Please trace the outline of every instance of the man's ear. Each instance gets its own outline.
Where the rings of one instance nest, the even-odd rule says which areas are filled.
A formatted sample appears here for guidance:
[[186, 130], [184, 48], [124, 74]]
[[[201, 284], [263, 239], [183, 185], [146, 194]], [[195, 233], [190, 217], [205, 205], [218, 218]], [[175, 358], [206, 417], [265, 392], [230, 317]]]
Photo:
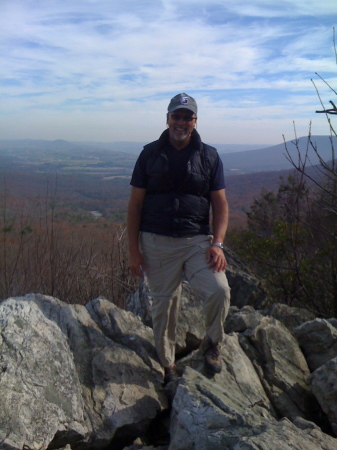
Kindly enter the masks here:
[[168, 125], [169, 115], [167, 112], [166, 118], [166, 122]]

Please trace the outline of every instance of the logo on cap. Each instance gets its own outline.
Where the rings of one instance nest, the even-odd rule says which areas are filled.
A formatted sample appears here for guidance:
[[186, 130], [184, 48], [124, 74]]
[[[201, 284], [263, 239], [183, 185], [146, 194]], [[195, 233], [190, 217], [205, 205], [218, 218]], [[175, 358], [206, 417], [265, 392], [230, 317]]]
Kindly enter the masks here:
[[188, 97], [182, 97], [181, 100], [181, 104], [188, 104]]

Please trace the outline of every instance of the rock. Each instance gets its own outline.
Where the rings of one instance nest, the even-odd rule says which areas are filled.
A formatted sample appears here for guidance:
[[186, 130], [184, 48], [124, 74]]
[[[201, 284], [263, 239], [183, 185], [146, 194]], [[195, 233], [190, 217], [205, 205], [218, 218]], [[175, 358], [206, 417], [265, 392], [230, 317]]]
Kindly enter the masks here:
[[337, 328], [337, 318], [330, 318], [326, 320], [330, 323], [330, 324], [336, 328]]
[[224, 327], [226, 333], [237, 332], [243, 332], [249, 329], [255, 328], [260, 322], [263, 316], [251, 306], [247, 305], [240, 309], [238, 307], [232, 306], [230, 308], [229, 313], [226, 319]]
[[240, 337], [240, 343], [254, 365], [258, 373], [269, 398], [281, 417], [286, 417], [293, 421], [298, 416], [311, 420], [316, 413], [318, 405], [310, 389], [310, 372], [303, 354], [302, 353], [297, 342], [285, 326], [273, 318], [269, 317], [263, 317], [258, 326], [253, 329], [246, 330]]
[[[89, 314], [86, 308], [80, 305], [68, 305], [51, 297], [39, 295], [31, 295], [14, 300], [23, 305], [31, 305], [32, 309], [38, 313], [38, 319], [32, 319], [33, 323], [43, 317], [67, 340], [73, 367], [72, 372], [78, 381], [77, 391], [81, 393], [81, 411], [84, 430], [89, 430], [82, 440], [81, 449], [94, 449], [113, 444], [116, 449], [121, 448], [145, 431], [147, 427], [160, 411], [167, 407], [167, 400], [161, 385], [162, 378], [159, 372], [143, 361], [134, 350], [115, 342], [105, 335]], [[36, 419], [31, 416], [27, 419], [28, 427], [33, 427], [33, 422], [38, 421], [39, 415]], [[48, 380], [48, 373], [42, 372], [44, 378]], [[35, 345], [43, 345], [43, 338]], [[50, 359], [44, 364], [48, 369]], [[6, 429], [2, 428], [0, 432], [6, 433]], [[24, 323], [28, 329], [30, 323]]]
[[163, 370], [158, 360], [154, 343], [153, 330], [149, 327], [144, 325], [140, 318], [132, 313], [121, 309], [108, 300], [99, 298], [87, 303], [86, 308], [92, 318], [102, 331], [104, 335], [108, 337], [114, 341], [131, 349], [139, 356], [148, 367], [159, 374], [159, 381], [161, 381], [163, 376]]
[[252, 430], [252, 434], [248, 436], [243, 436], [238, 439], [238, 444], [232, 449], [239, 450], [271, 450], [275, 449], [290, 450], [332, 450], [336, 449], [337, 440], [330, 436], [323, 433], [319, 428], [314, 426], [303, 428], [303, 423], [299, 423], [300, 426], [297, 426], [297, 419], [292, 424], [288, 419], [283, 418], [276, 424], [268, 424], [256, 427]]
[[263, 423], [263, 414], [268, 414], [268, 420], [278, 421], [272, 419], [268, 410], [262, 405], [251, 403], [249, 399], [245, 399], [244, 405], [240, 404], [241, 396], [237, 398], [234, 392], [205, 377], [191, 368], [187, 366], [180, 382], [172, 405], [171, 424], [171, 438], [170, 449], [186, 449], [197, 448], [203, 449], [212, 448], [216, 449], [225, 448], [232, 448], [233, 441], [230, 434], [235, 435], [240, 427], [258, 425]]
[[297, 327], [304, 323], [315, 319], [314, 314], [303, 308], [291, 307], [287, 305], [279, 303], [274, 303], [265, 315], [271, 316], [278, 320], [286, 326], [291, 333]]
[[337, 440], [323, 433], [314, 425], [305, 425], [301, 421], [298, 427], [287, 419], [283, 419], [279, 422], [270, 415], [263, 405], [248, 403], [240, 404], [231, 391], [206, 378], [199, 373], [187, 367], [179, 384], [172, 408], [171, 423], [171, 437], [170, 450], [207, 449], [219, 450], [228, 449], [263, 449], [268, 450], [277, 449], [330, 450], [336, 449]]
[[[210, 375], [205, 372], [203, 356], [195, 349], [204, 333], [202, 309], [199, 300], [191, 294], [185, 282], [181, 315], [187, 323], [187, 328], [178, 328], [181, 340], [178, 345], [180, 356], [176, 364], [181, 381], [162, 387], [163, 371], [158, 362], [154, 346], [152, 329], [131, 312], [122, 310], [106, 299], [98, 298], [84, 306], [67, 304], [55, 298], [33, 294], [0, 302], [0, 448], [7, 450], [50, 450], [54, 449], [93, 450], [106, 448], [135, 450], [156, 448], [167, 449], [285, 449], [337, 449], [337, 440], [329, 434], [337, 433], [336, 360], [334, 356], [336, 320], [306, 322], [293, 330], [305, 342], [313, 329], [317, 345], [310, 341], [305, 354], [310, 359], [310, 351], [315, 359], [320, 351], [324, 353], [320, 366], [311, 374], [299, 344], [290, 330], [268, 313], [278, 315], [292, 329], [294, 325], [287, 308], [279, 307], [257, 311], [250, 305], [231, 307], [226, 323], [226, 333], [220, 352], [223, 368], [220, 374]], [[304, 319], [301, 311], [296, 321]]]
[[144, 279], [140, 279], [139, 286], [138, 290], [129, 295], [126, 305], [126, 310], [131, 312], [136, 315], [140, 317], [143, 323], [148, 326], [152, 327], [152, 296], [151, 296], [146, 276]]
[[337, 329], [326, 320], [324, 319], [315, 319], [301, 325], [294, 330], [294, 334], [299, 342], [307, 361], [310, 370], [313, 371], [320, 367], [331, 359], [337, 357]]
[[215, 377], [209, 377], [203, 368], [204, 362], [204, 357], [198, 350], [188, 356], [177, 362], [177, 369], [178, 373], [182, 373], [189, 368], [193, 368], [205, 376], [212, 379], [217, 385], [226, 391], [227, 399], [227, 404], [235, 404], [237, 410], [240, 406], [244, 409], [249, 408], [262, 407], [262, 413], [269, 417], [276, 415], [270, 402], [262, 386], [259, 378], [250, 360], [240, 346], [237, 334], [233, 333], [230, 335], [226, 335], [221, 345], [221, 358], [223, 367], [221, 373], [213, 376]]
[[0, 345], [1, 349], [0, 398], [0, 441], [3, 448], [20, 449], [24, 448], [39, 449], [46, 449], [52, 441], [56, 445], [64, 440], [73, 444], [85, 439], [91, 430], [87, 428], [84, 418], [84, 405], [79, 381], [72, 354], [66, 338], [58, 326], [44, 316], [38, 307], [34, 302], [26, 302], [15, 299], [8, 299], [1, 304], [0, 313]]
[[246, 305], [250, 305], [257, 309], [268, 307], [268, 301], [266, 292], [262, 286], [261, 281], [251, 274], [246, 266], [239, 259], [235, 253], [226, 247], [225, 249], [225, 253], [228, 264], [226, 269], [226, 273], [231, 291], [231, 305], [241, 308]]
[[312, 390], [323, 410], [328, 417], [332, 428], [335, 434], [337, 435], [337, 358], [333, 358], [313, 372], [312, 380]]

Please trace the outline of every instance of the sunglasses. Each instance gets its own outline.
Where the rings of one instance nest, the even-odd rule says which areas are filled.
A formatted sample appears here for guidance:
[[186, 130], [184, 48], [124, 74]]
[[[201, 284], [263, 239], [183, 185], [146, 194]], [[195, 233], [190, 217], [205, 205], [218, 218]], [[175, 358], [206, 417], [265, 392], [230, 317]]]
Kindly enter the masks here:
[[169, 114], [172, 120], [177, 121], [184, 120], [182, 121], [191, 122], [193, 120], [197, 119], [197, 117], [192, 116], [192, 117], [189, 115], [183, 115], [177, 114], [171, 113], [173, 114]]

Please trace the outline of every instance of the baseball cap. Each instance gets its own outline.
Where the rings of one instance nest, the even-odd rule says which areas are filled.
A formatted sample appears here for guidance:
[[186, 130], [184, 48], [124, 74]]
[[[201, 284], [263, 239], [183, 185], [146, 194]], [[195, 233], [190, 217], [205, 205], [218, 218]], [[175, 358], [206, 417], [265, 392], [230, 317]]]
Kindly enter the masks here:
[[197, 114], [197, 105], [195, 99], [188, 95], [184, 93], [181, 93], [176, 95], [176, 96], [172, 98], [168, 106], [168, 113], [171, 113], [178, 109], [186, 109], [192, 111], [196, 116]]

